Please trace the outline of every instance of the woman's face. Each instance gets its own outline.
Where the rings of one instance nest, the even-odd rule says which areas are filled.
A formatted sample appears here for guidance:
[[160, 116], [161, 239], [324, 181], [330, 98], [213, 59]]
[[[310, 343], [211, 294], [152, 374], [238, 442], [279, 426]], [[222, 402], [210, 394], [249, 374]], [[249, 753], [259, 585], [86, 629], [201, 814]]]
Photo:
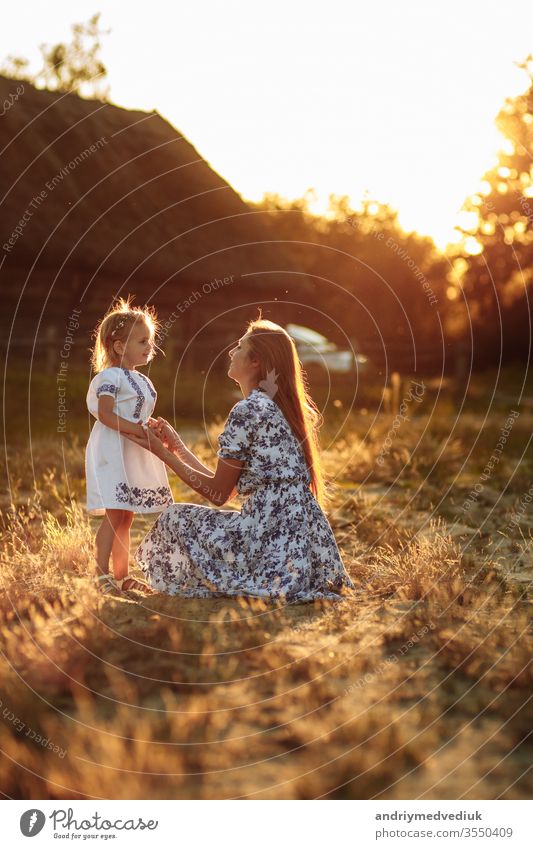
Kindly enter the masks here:
[[258, 371], [258, 363], [256, 359], [252, 357], [249, 348], [249, 339], [245, 334], [229, 352], [230, 364], [228, 371], [228, 376], [240, 383], [248, 381], [256, 375]]

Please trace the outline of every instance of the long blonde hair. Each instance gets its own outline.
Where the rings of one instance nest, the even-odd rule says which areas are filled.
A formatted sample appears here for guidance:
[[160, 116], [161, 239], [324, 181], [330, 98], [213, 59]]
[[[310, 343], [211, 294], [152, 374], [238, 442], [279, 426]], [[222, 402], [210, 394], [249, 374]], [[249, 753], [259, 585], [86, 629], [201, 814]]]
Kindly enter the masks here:
[[99, 372], [111, 366], [116, 365], [120, 358], [115, 352], [113, 346], [116, 341], [126, 342], [128, 337], [137, 321], [145, 321], [152, 342], [157, 331], [158, 325], [156, 310], [151, 306], [138, 307], [131, 304], [130, 297], [126, 299], [119, 298], [98, 324], [93, 334], [95, 341], [92, 351], [91, 361], [94, 372]]
[[311, 478], [311, 490], [319, 504], [324, 505], [326, 498], [325, 488], [319, 453], [318, 430], [322, 423], [322, 417], [309, 393], [294, 342], [285, 329], [277, 324], [260, 317], [248, 323], [246, 334], [250, 354], [258, 360], [260, 367], [259, 379], [269, 384], [275, 379], [275, 391], [272, 396], [284, 415], [295, 437], [301, 446]]

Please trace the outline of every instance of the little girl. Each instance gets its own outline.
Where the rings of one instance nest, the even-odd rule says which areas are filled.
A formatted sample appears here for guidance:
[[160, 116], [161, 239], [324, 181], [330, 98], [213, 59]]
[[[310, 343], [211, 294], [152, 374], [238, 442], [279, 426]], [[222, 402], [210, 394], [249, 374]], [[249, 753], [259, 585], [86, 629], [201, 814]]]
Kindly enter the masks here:
[[[132, 307], [128, 301], [120, 299], [101, 321], [95, 332], [96, 339], [92, 356], [93, 369], [97, 372], [90, 385], [87, 397], [88, 410], [97, 420], [92, 429], [86, 451], [87, 509], [91, 515], [105, 515], [96, 537], [97, 587], [104, 592], [131, 590], [152, 591], [148, 584], [128, 576], [129, 562], [130, 529], [135, 513], [155, 513], [173, 503], [164, 462], [123, 436], [127, 434], [142, 436], [148, 424], [156, 424], [151, 417], [157, 396], [152, 382], [135, 368], [147, 364], [153, 357], [157, 319], [153, 308]], [[110, 557], [112, 557], [114, 580], [108, 574]]]

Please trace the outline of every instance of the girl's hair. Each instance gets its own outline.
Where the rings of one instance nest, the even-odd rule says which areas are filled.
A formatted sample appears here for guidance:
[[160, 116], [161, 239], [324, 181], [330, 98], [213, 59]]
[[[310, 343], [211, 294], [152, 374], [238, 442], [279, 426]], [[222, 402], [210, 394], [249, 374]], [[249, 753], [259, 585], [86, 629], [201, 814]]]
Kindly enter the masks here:
[[259, 318], [248, 323], [246, 336], [251, 354], [259, 361], [260, 367], [259, 377], [271, 390], [270, 395], [282, 411], [294, 435], [301, 446], [311, 478], [311, 489], [319, 504], [324, 504], [326, 497], [324, 481], [319, 454], [318, 439], [318, 430], [322, 423], [322, 417], [309, 393], [294, 342], [285, 329], [276, 323]]
[[114, 342], [119, 341], [126, 342], [136, 322], [142, 320], [146, 324], [152, 342], [155, 336], [158, 325], [156, 310], [150, 306], [140, 307], [131, 305], [130, 296], [126, 299], [119, 298], [99, 323], [94, 332], [95, 343], [92, 352], [91, 363], [95, 372], [99, 372], [111, 366], [115, 365], [120, 358], [115, 352], [113, 346]]

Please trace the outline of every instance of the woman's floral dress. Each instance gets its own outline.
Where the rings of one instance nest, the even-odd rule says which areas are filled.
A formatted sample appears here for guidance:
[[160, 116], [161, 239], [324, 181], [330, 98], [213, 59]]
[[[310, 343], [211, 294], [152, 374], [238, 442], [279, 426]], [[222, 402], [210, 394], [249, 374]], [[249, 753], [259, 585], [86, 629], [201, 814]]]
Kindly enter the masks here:
[[233, 407], [219, 440], [218, 457], [243, 459], [244, 464], [236, 490], [246, 497], [240, 512], [178, 502], [166, 508], [137, 550], [136, 558], [144, 574], [155, 589], [173, 595], [196, 597], [235, 595], [280, 598], [290, 601], [309, 601], [315, 599], [338, 599], [342, 589], [353, 585], [344, 567], [329, 523], [309, 488], [310, 478], [302, 451], [279, 407], [264, 391], [256, 389]]

